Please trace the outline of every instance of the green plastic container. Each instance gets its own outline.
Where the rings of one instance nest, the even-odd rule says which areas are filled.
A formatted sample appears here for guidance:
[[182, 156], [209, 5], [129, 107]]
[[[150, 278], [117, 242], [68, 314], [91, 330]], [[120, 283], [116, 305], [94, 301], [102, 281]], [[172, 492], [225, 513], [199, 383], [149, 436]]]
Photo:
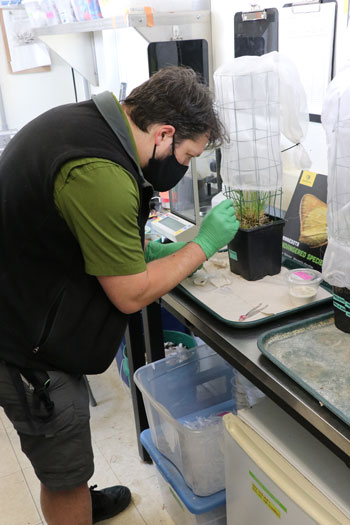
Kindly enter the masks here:
[[182, 344], [188, 348], [193, 348], [198, 345], [197, 344], [195, 339], [189, 335], [185, 333], [172, 330], [164, 330], [163, 332], [163, 336], [164, 342], [171, 342], [175, 344], [176, 345]]
[[[182, 344], [188, 348], [193, 348], [197, 346], [196, 340], [189, 335], [185, 333], [172, 330], [163, 330], [163, 336], [164, 342], [171, 342], [177, 345]], [[126, 346], [124, 345], [122, 353], [123, 353], [123, 361], [122, 363], [123, 371], [129, 382], [130, 377], [130, 373], [129, 369]]]

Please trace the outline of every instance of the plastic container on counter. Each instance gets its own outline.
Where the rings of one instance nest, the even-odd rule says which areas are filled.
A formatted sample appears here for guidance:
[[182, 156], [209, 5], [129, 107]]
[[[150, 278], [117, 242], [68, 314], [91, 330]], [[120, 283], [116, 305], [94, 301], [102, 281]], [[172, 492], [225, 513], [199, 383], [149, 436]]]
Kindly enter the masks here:
[[287, 277], [289, 296], [291, 301], [294, 306], [302, 306], [315, 300], [319, 286], [322, 280], [322, 276], [321, 273], [314, 269], [299, 268], [288, 271]]

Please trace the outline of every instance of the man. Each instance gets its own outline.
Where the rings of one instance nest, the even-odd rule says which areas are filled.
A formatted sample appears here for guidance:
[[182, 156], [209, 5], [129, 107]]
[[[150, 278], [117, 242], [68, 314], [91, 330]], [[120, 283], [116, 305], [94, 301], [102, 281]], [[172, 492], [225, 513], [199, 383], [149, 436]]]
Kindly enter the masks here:
[[41, 483], [41, 506], [48, 525], [88, 525], [115, 515], [129, 504], [131, 496], [128, 488], [119, 486], [97, 491], [86, 485], [93, 472], [88, 400], [83, 374], [102, 373], [113, 360], [127, 324], [128, 315], [139, 310], [169, 291], [233, 238], [239, 226], [231, 201], [222, 202], [208, 214], [193, 242], [164, 245], [150, 242], [144, 252], [144, 229], [153, 190], [168, 190], [182, 178], [192, 157], [198, 157], [207, 145], [219, 144], [225, 135], [213, 108], [212, 94], [189, 68], [170, 67], [163, 69], [133, 91], [120, 106], [111, 93], [105, 93], [85, 102], [57, 107], [36, 118], [16, 134], [0, 158], [0, 319], [0, 403], [19, 434], [22, 449], [30, 460]]

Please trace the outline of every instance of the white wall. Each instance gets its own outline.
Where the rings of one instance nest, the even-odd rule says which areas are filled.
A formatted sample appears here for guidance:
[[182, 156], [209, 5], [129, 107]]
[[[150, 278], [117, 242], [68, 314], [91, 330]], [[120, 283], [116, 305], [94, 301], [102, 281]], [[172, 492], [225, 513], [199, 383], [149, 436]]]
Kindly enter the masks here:
[[39, 114], [56, 105], [62, 104], [74, 101], [74, 95], [71, 71], [70, 67], [66, 64], [56, 55], [51, 52], [52, 64], [50, 72], [28, 73], [21, 73], [11, 74], [3, 44], [3, 36], [0, 29], [0, 84], [7, 123], [10, 129], [18, 129]]
[[[100, 86], [91, 88], [92, 93], [97, 93], [104, 89], [112, 90], [118, 97], [120, 82], [127, 83], [126, 93], [129, 94], [132, 89], [149, 78], [147, 51], [149, 41], [156, 39], [160, 41], [169, 39], [169, 29], [155, 28], [144, 28], [145, 38], [134, 28], [128, 28], [115, 31], [111, 30], [103, 31], [103, 49], [98, 43], [98, 62]], [[155, 12], [199, 10], [210, 10], [210, 0], [146, 0], [118, 0], [113, 3], [109, 1], [107, 15], [123, 14], [127, 7], [135, 9], [141, 8], [145, 5], [152, 7]], [[195, 31], [199, 28], [194, 28], [190, 35], [182, 33], [183, 38], [200, 38]], [[185, 31], [189, 31], [188, 26]], [[110, 73], [114, 69], [113, 74]]]
[[[234, 25], [234, 13], [242, 11], [249, 11], [253, 2], [246, 0], [211, 0], [212, 25], [213, 43], [213, 52], [214, 70], [218, 68], [222, 63], [233, 57]], [[337, 0], [338, 8], [336, 35], [335, 64], [335, 72], [340, 68], [346, 59], [349, 59], [350, 55], [349, 47], [346, 43], [346, 29], [347, 23], [346, 4], [347, 0]], [[281, 9], [289, 0], [260, 0], [258, 3], [261, 9], [271, 7], [275, 7]]]
[[107, 90], [112, 91], [119, 99], [120, 83], [126, 83], [126, 94], [129, 94], [131, 90], [149, 78], [148, 66], [147, 49], [148, 43], [133, 27], [116, 30], [105, 30], [99, 34], [95, 34], [95, 41], [96, 59], [98, 67], [99, 86], [90, 86], [92, 95]]
[[[213, 53], [214, 71], [222, 64], [231, 59], [234, 55], [234, 13], [242, 11], [250, 11], [252, 2], [245, 0], [211, 0]], [[322, 124], [310, 122], [306, 138], [303, 144], [311, 159], [312, 163], [310, 170], [324, 174], [328, 174], [326, 139]], [[338, 0], [338, 9], [336, 35], [335, 60], [335, 73], [342, 67], [346, 60], [350, 59], [350, 28], [347, 29], [347, 18], [344, 0]], [[284, 170], [283, 188], [284, 192], [282, 208], [286, 209], [293, 193], [300, 173], [299, 170]], [[279, 10], [288, 0], [261, 0], [259, 3], [260, 8], [277, 7]]]
[[[3, 43], [3, 39], [0, 28], [0, 85], [8, 127], [12, 129], [18, 129], [26, 123], [48, 109], [58, 105], [75, 101], [71, 69], [58, 55], [51, 51], [52, 66], [50, 72], [12, 74], [8, 65]], [[128, 83], [128, 91], [148, 77], [148, 70], [145, 51], [147, 44], [134, 29], [127, 29], [122, 35], [122, 31], [104, 31], [95, 37], [97, 44], [96, 48], [100, 80], [100, 85], [96, 87], [91, 87], [91, 92], [96, 93], [107, 89], [113, 91], [118, 97], [120, 80]], [[148, 0], [145, 4], [158, 11], [167, 11], [210, 8], [210, 0]], [[144, 7], [144, 0], [114, 0], [119, 12], [127, 7]], [[78, 100], [83, 100], [86, 96], [81, 78], [76, 74], [78, 94]], [[0, 121], [0, 129], [4, 125]]]
[[[61, 58], [51, 51], [52, 64], [50, 72], [12, 74], [9, 70], [3, 44], [0, 45], [0, 82], [8, 126], [17, 129], [36, 116], [54, 106], [74, 101], [74, 94], [71, 69]], [[147, 55], [147, 42], [133, 29], [115, 31], [111, 30], [96, 34], [96, 49], [100, 81], [100, 86], [90, 88], [95, 93], [108, 89], [112, 91], [118, 96], [120, 82], [127, 82], [127, 93], [133, 87], [148, 78]], [[250, 9], [250, 3], [246, 0], [211, 0], [213, 66], [214, 70], [233, 55], [233, 21], [235, 12]], [[313, 161], [311, 169], [320, 173], [327, 173], [326, 150], [325, 138], [322, 126], [318, 124], [310, 124], [308, 135], [304, 143]], [[339, 0], [336, 53], [336, 71], [350, 54], [350, 46], [345, 44], [346, 17], [343, 0]], [[177, 8], [209, 9], [210, 0], [149, 0], [147, 3], [157, 10], [169, 10]], [[281, 7], [286, 0], [261, 0], [260, 7]], [[83, 89], [81, 76], [76, 75], [79, 101], [87, 97]], [[294, 173], [286, 182], [287, 194], [293, 191], [298, 173]], [[140, 0], [128, 0], [127, 4], [131, 7], [145, 4]], [[2, 34], [0, 40], [2, 44]]]

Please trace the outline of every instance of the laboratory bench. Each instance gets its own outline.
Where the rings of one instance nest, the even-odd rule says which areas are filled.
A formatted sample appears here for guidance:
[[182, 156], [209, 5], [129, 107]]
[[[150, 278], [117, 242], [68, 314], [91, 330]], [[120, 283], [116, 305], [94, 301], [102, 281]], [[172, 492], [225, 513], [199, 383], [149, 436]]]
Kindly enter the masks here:
[[[131, 315], [126, 335], [126, 342], [130, 373], [130, 386], [133, 404], [137, 436], [146, 428], [148, 424], [141, 393], [133, 382], [133, 374], [136, 369], [145, 364], [145, 357], [148, 363], [164, 357], [164, 346], [162, 330], [161, 307], [167, 310], [207, 344], [310, 432], [350, 467], [350, 427], [330, 411], [261, 353], [257, 345], [258, 337], [269, 330], [279, 328], [288, 324], [332, 312], [333, 308], [331, 303], [323, 303], [262, 324], [244, 328], [234, 328], [219, 320], [179, 289], [175, 288], [158, 301], [153, 303], [141, 312]], [[145, 461], [151, 460], [138, 440], [140, 457]]]

